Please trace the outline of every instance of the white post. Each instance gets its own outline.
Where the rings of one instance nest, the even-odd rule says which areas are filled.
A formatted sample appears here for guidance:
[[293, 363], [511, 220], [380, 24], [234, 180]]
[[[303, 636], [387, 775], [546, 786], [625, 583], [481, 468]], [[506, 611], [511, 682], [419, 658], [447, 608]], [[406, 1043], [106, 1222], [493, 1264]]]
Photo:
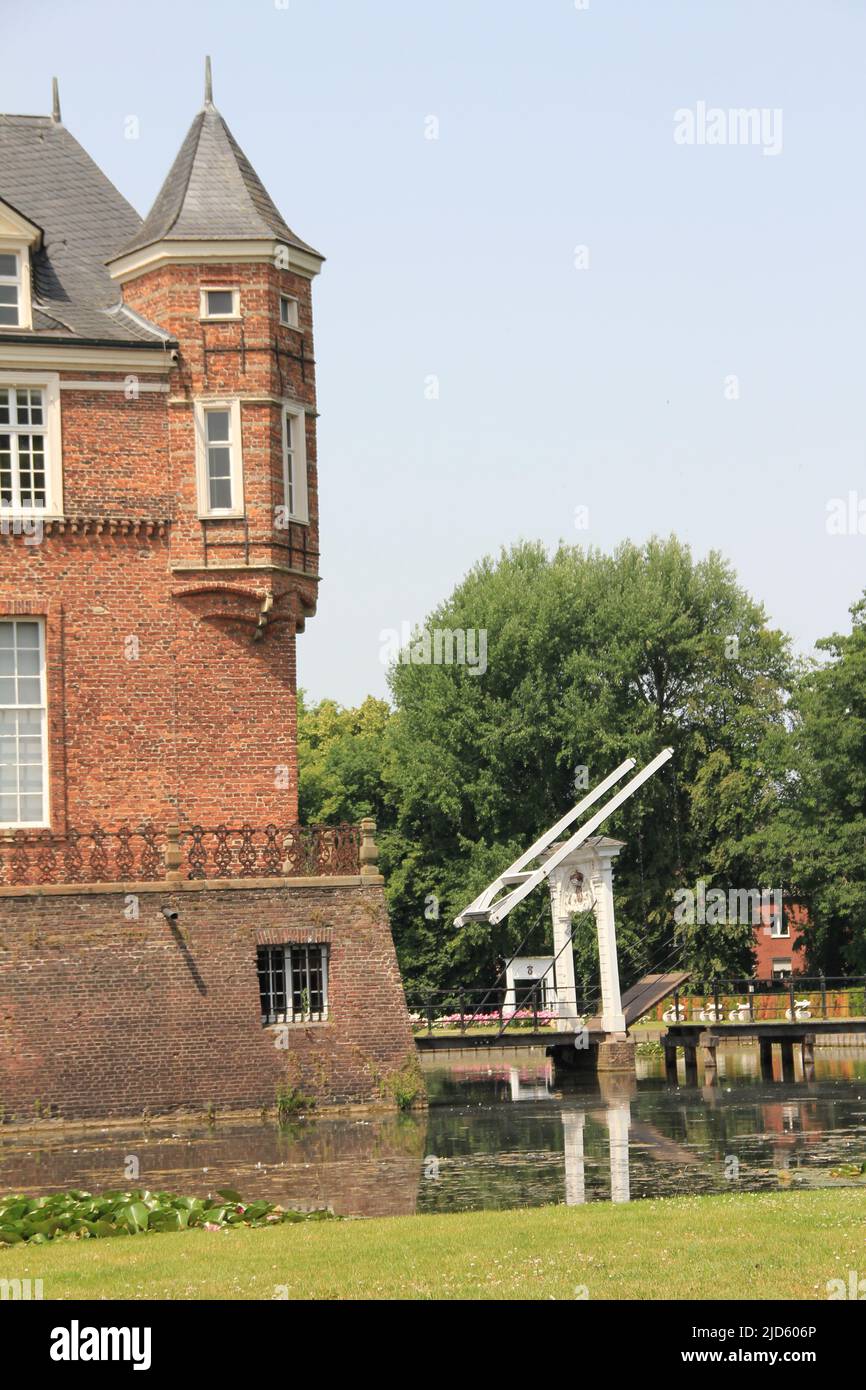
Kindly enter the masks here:
[[553, 924], [553, 954], [555, 958], [556, 990], [556, 1000], [555, 1009], [562, 1031], [576, 1031], [578, 1020], [573, 948], [571, 941], [571, 917], [574, 910], [573, 894], [568, 893], [567, 874], [557, 869], [549, 881]]
[[625, 1036], [626, 1027], [621, 1000], [616, 941], [612, 878], [612, 863], [624, 846], [624, 842], [604, 837], [595, 837], [576, 848], [551, 871], [549, 876], [557, 979], [565, 988], [560, 996], [559, 1017], [574, 1021], [577, 1017], [573, 949], [566, 944], [571, 928], [571, 917], [593, 908], [597, 933], [602, 1003], [602, 1026], [606, 1034]]
[[626, 1034], [626, 1025], [621, 1000], [616, 939], [612, 881], [612, 859], [619, 851], [618, 847], [612, 854], [603, 850], [599, 855], [591, 880], [595, 903], [602, 1002], [602, 1025], [606, 1034]]

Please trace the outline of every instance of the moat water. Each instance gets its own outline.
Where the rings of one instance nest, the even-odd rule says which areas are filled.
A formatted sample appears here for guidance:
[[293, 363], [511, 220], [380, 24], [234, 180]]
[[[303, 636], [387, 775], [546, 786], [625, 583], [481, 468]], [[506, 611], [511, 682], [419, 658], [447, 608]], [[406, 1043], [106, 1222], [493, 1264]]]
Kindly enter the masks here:
[[541, 1052], [518, 1051], [479, 1058], [465, 1053], [443, 1066], [441, 1055], [424, 1057], [430, 1109], [412, 1114], [321, 1115], [280, 1127], [273, 1123], [223, 1120], [141, 1126], [0, 1132], [0, 1191], [38, 1193], [75, 1187], [93, 1191], [139, 1186], [200, 1196], [224, 1186], [300, 1208], [328, 1206], [343, 1216], [368, 1216], [636, 1199], [654, 1196], [866, 1184], [843, 1167], [866, 1164], [866, 1050], [819, 1048], [814, 1081], [760, 1081], [756, 1048], [732, 1048], [720, 1054], [720, 1081], [712, 1087], [668, 1086], [659, 1058], [638, 1059], [639, 1076], [587, 1087], [555, 1087], [550, 1064]]

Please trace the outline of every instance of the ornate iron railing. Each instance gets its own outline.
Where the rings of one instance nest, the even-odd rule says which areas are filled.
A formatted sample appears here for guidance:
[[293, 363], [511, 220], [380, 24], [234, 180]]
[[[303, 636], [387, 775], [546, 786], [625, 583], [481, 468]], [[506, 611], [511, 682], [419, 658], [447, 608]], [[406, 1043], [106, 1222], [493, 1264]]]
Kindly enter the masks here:
[[375, 873], [374, 823], [366, 820], [362, 826], [336, 825], [241, 827], [168, 826], [160, 828], [148, 823], [135, 828], [121, 826], [111, 830], [95, 825], [86, 831], [70, 830], [61, 838], [48, 831], [15, 831], [0, 835], [0, 886], [32, 886], [56, 884], [153, 882], [199, 879], [230, 879], [287, 876], [291, 877], [357, 875], [363, 867]]
[[71, 829], [61, 838], [48, 831], [37, 832], [21, 830], [0, 836], [0, 883], [4, 886], [110, 882], [157, 881], [165, 877], [166, 833], [149, 824], [134, 829], [124, 825], [111, 831], [94, 824], [87, 832]]
[[181, 877], [217, 879], [277, 876], [325, 876], [358, 874], [360, 866], [361, 827], [344, 824], [335, 826], [295, 826], [279, 828], [271, 824], [260, 830], [247, 825], [234, 829], [222, 825], [211, 830], [198, 826], [180, 832], [181, 856]]

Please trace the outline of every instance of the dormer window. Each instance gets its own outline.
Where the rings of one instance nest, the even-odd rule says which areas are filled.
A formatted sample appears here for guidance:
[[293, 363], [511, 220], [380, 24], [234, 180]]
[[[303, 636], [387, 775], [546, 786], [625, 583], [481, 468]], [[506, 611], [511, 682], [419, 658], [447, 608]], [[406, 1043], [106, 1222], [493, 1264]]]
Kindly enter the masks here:
[[13, 252], [0, 251], [0, 327], [21, 326], [23, 317], [21, 309], [22, 301], [21, 255]]
[[280, 295], [280, 321], [281, 325], [293, 328], [298, 328], [299, 324], [298, 300], [290, 296]]
[[238, 287], [213, 286], [215, 287], [202, 287], [200, 315], [203, 320], [228, 320], [240, 318], [239, 291]]

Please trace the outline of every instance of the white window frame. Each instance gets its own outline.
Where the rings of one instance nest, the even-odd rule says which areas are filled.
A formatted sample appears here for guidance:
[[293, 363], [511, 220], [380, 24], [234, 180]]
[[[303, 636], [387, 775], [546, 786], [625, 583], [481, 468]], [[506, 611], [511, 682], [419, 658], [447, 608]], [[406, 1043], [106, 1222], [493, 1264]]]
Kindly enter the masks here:
[[[285, 996], [285, 1008], [261, 1014], [263, 1026], [301, 1024], [317, 1024], [329, 1022], [329, 994], [330, 948], [328, 943], [310, 942], [263, 945], [256, 949], [268, 952], [269, 956], [274, 952], [281, 953]], [[303, 953], [307, 956], [307, 976], [309, 977], [309, 950], [320, 951], [322, 987], [322, 1007], [319, 1011], [310, 1009], [294, 1011], [294, 999], [292, 956], [294, 952]], [[269, 970], [269, 984], [273, 996], [273, 975]]]
[[[200, 318], [204, 321], [231, 321], [240, 319], [240, 291], [238, 286], [219, 284], [212, 284], [200, 286]], [[232, 297], [232, 309], [230, 313], [222, 314], [210, 313], [208, 307], [208, 296], [210, 292], [229, 293]]]
[[0, 821], [0, 830], [23, 829], [44, 829], [50, 827], [50, 790], [48, 732], [48, 714], [46, 664], [45, 623], [43, 618], [27, 615], [19, 615], [15, 617], [3, 615], [0, 620], [3, 624], [14, 626], [19, 623], [37, 624], [39, 634], [39, 654], [40, 702], [38, 706], [26, 705], [2, 706], [3, 709], [28, 709], [39, 708], [42, 713], [42, 783], [43, 819], [39, 821]]
[[[199, 519], [216, 518], [241, 518], [245, 515], [243, 484], [243, 457], [240, 401], [236, 398], [197, 400], [194, 405], [198, 510]], [[230, 421], [230, 471], [232, 491], [232, 507], [224, 509], [211, 509], [210, 504], [206, 418], [209, 411], [229, 411]]]
[[[63, 517], [62, 439], [59, 372], [17, 372], [0, 370], [0, 388], [42, 389], [44, 395], [43, 426], [41, 431], [45, 437], [46, 505], [42, 507], [0, 506], [0, 517], [37, 517], [45, 519]], [[16, 428], [10, 428], [10, 433], [16, 433]], [[5, 432], [0, 425], [0, 433]]]
[[[281, 293], [279, 299], [279, 321], [282, 326], [299, 329], [299, 300], [293, 296]], [[284, 305], [287, 310], [287, 317], [283, 316]]]
[[776, 939], [786, 939], [790, 938], [790, 925], [785, 921], [784, 914], [784, 909], [778, 916], [774, 913], [771, 921], [770, 932], [771, 938]]
[[16, 290], [16, 306], [17, 320], [15, 324], [0, 323], [0, 330], [11, 331], [30, 326], [29, 317], [29, 285], [25, 296], [24, 267], [26, 262], [29, 270], [29, 257], [25, 248], [17, 246], [8, 246], [0, 242], [0, 254], [14, 257], [17, 271], [12, 277], [0, 273], [0, 286], [6, 287], [13, 285]]
[[[291, 401], [283, 401], [281, 407], [283, 504], [288, 520], [302, 524], [309, 524], [306, 446], [306, 412], [303, 406]], [[291, 450], [287, 417], [293, 418], [294, 426], [291, 430]]]

